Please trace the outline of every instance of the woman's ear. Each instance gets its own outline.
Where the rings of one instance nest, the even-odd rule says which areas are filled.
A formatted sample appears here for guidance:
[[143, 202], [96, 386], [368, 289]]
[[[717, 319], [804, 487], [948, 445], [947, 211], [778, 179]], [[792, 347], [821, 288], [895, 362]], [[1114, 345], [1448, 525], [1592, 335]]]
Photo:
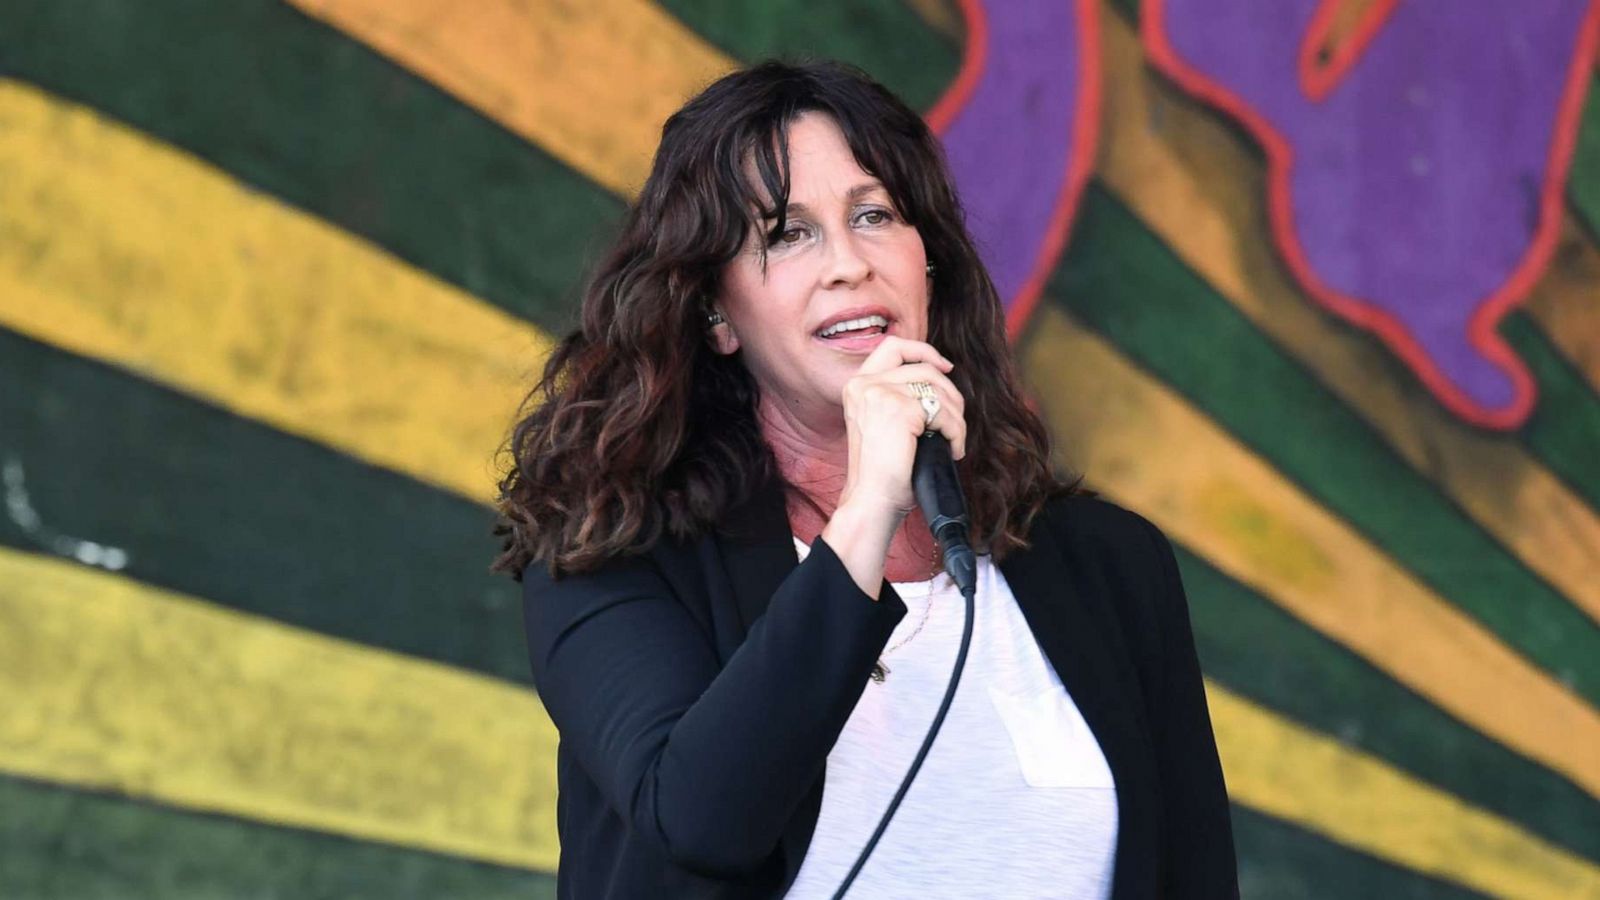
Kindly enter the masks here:
[[722, 355], [731, 355], [739, 349], [739, 342], [731, 324], [719, 311], [713, 310], [708, 319], [711, 341], [716, 352]]

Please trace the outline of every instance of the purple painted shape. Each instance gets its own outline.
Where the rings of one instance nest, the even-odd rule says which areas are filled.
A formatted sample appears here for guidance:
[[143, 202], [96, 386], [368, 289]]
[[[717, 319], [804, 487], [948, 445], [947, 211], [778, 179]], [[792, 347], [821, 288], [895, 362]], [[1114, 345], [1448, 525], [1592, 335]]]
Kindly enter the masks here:
[[1075, 107], [1081, 86], [1082, 27], [1072, 0], [987, 0], [979, 14], [987, 18], [988, 38], [985, 62], [970, 96], [942, 133], [944, 148], [967, 215], [967, 224], [1009, 313], [1045, 253], [1053, 252], [1046, 244], [1067, 184], [1076, 128], [1082, 127]]
[[1342, 82], [1319, 104], [1299, 87], [1298, 52], [1318, 0], [1165, 0], [1168, 41], [1182, 60], [1248, 103], [1289, 142], [1295, 159], [1288, 183], [1293, 232], [1313, 277], [1334, 292], [1378, 308], [1400, 323], [1449, 382], [1480, 407], [1499, 410], [1514, 401], [1514, 382], [1471, 341], [1469, 323], [1477, 308], [1503, 289], [1532, 246], [1562, 95], [1589, 0], [1539, 0], [1465, 4], [1458, 0], [1403, 0]]

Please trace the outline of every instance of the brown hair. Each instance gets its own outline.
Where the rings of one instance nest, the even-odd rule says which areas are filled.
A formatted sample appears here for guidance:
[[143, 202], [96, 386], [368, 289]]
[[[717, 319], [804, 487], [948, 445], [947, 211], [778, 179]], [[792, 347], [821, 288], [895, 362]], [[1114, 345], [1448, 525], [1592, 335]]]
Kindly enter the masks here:
[[[915, 112], [859, 70], [836, 62], [765, 62], [718, 79], [667, 120], [648, 180], [583, 292], [580, 327], [560, 341], [523, 405], [507, 446], [514, 463], [499, 483], [503, 550], [491, 568], [518, 577], [531, 562], [547, 563], [552, 574], [589, 570], [613, 555], [641, 552], [665, 534], [687, 539], [708, 529], [763, 478], [781, 477], [756, 420], [757, 386], [737, 355], [718, 355], [708, 341], [706, 318], [723, 269], [765, 219], [776, 219], [767, 235], [782, 233], [788, 194], [786, 126], [806, 111], [825, 113], [840, 127], [859, 165], [882, 182], [900, 214], [917, 229], [937, 271], [930, 300], [928, 341], [956, 364], [951, 377], [966, 400], [968, 454], [959, 464], [975, 545], [999, 557], [1025, 544], [1027, 526], [1051, 496], [1075, 490], [1051, 469], [1047, 431], [1022, 396], [999, 297], [969, 237], [939, 142]], [[752, 160], [766, 193], [759, 193], [745, 174]]]

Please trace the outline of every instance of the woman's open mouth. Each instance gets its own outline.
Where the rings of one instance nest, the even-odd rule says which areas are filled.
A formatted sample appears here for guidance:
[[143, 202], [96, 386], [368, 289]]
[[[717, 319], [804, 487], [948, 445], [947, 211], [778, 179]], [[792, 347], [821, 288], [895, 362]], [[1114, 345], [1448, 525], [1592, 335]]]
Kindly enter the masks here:
[[887, 318], [881, 315], [868, 315], [838, 322], [817, 332], [817, 338], [837, 349], [848, 351], [869, 351], [878, 345], [888, 330], [889, 322]]
[[818, 332], [818, 336], [827, 339], [843, 336], [858, 336], [864, 334], [874, 334], [887, 332], [888, 322], [886, 317], [879, 315], [869, 315], [858, 318], [845, 320], [823, 329]]

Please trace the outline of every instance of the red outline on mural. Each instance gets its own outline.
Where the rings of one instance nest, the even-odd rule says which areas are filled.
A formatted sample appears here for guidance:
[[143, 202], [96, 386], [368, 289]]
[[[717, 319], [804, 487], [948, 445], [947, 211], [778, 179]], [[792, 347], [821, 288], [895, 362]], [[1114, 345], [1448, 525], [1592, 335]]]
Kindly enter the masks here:
[[941, 136], [957, 115], [967, 104], [987, 64], [989, 48], [988, 22], [979, 0], [961, 0], [966, 34], [963, 50], [963, 58], [955, 79], [925, 117], [930, 128]]
[[1322, 0], [1306, 30], [1305, 38], [1301, 44], [1298, 62], [1301, 88], [1315, 102], [1321, 102], [1353, 68], [1372, 40], [1382, 30], [1400, 0], [1378, 0], [1366, 11], [1350, 36], [1325, 63], [1319, 64], [1318, 51], [1326, 42], [1339, 9], [1348, 0]]
[[[1012, 299], [1007, 316], [1007, 334], [1013, 340], [1018, 337], [1038, 302], [1048, 278], [1065, 247], [1081, 197], [1092, 174], [1098, 139], [1101, 98], [1101, 67], [1098, 10], [1095, 0], [1075, 0], [1080, 39], [1080, 87], [1074, 108], [1073, 135], [1069, 149], [1065, 181], [1037, 251], [1032, 272]], [[941, 134], [967, 104], [987, 64], [989, 55], [987, 18], [981, 0], [960, 0], [967, 36], [963, 59], [955, 81], [925, 117], [933, 130]]]
[[1600, 0], [1592, 0], [1583, 20], [1558, 115], [1540, 196], [1539, 217], [1529, 248], [1507, 281], [1482, 302], [1468, 320], [1468, 341], [1511, 378], [1515, 392], [1511, 404], [1501, 409], [1484, 408], [1456, 388], [1442, 373], [1401, 322], [1377, 306], [1331, 289], [1314, 274], [1294, 231], [1289, 185], [1295, 155], [1286, 140], [1253, 107], [1180, 59], [1166, 38], [1163, 0], [1142, 0], [1141, 33], [1150, 60], [1168, 77], [1193, 96], [1226, 112], [1246, 127], [1266, 151], [1269, 165], [1268, 206], [1273, 240], [1296, 278], [1319, 305], [1376, 335], [1397, 354], [1446, 408], [1463, 420], [1484, 427], [1509, 430], [1520, 426], [1532, 412], [1537, 388], [1529, 369], [1497, 332], [1498, 322], [1524, 300], [1554, 254], [1561, 226], [1564, 187], [1576, 145], [1584, 98], [1600, 42]]

